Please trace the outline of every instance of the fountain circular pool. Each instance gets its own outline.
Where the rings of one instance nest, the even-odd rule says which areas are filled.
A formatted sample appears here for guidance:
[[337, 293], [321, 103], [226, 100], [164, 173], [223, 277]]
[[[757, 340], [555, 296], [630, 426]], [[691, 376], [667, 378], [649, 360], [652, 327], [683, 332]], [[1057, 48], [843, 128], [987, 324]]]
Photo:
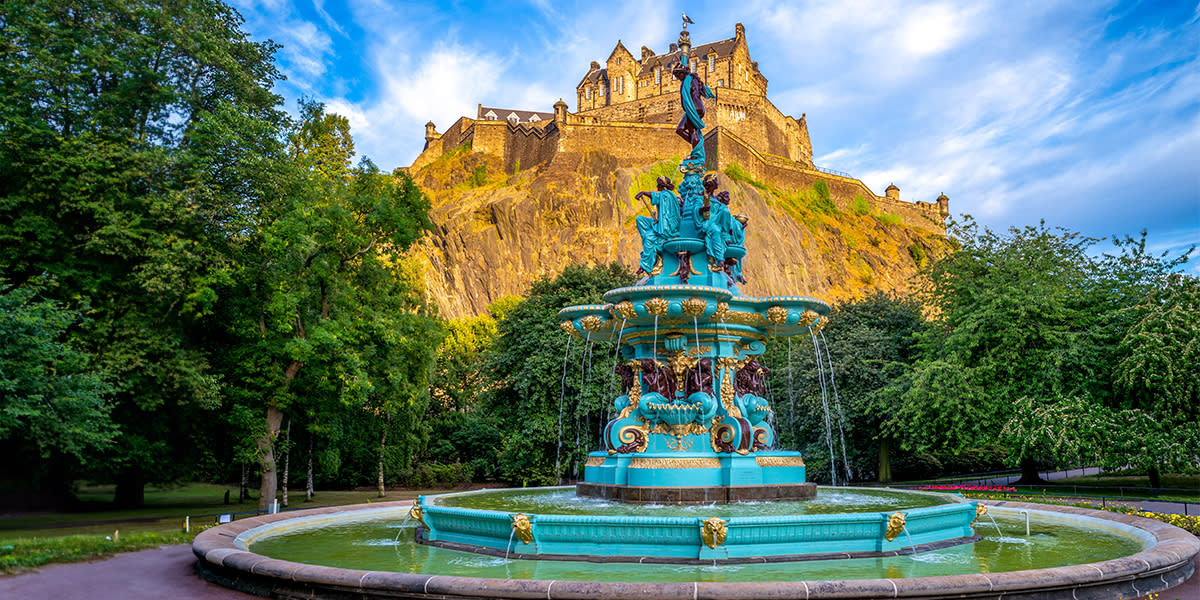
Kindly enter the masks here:
[[[416, 543], [417, 520], [407, 520], [409, 503], [389, 503], [307, 511], [245, 519], [202, 532], [193, 545], [202, 572], [215, 581], [250, 592], [280, 597], [413, 597], [566, 598], [622, 597], [680, 598], [985, 597], [1112, 597], [1134, 597], [1173, 586], [1191, 576], [1193, 558], [1200, 550], [1196, 536], [1157, 521], [1088, 509], [990, 501], [990, 514], [974, 523], [978, 541], [923, 551], [859, 558], [729, 564], [646, 564], [505, 558]], [[539, 512], [572, 510], [615, 513], [656, 511], [679, 516], [778, 514], [788, 502], [689, 506], [630, 506], [572, 497], [569, 487], [441, 496], [435, 503]], [[936, 495], [840, 488], [820, 491], [825, 506], [809, 503], [811, 512], [908, 510], [952, 501]]]

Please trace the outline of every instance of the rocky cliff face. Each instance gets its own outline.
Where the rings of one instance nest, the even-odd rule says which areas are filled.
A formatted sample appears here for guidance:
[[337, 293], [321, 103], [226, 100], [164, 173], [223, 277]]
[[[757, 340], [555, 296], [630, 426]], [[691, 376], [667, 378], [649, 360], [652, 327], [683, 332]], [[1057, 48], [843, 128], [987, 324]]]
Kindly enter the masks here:
[[[635, 167], [621, 167], [613, 157], [602, 151], [560, 156], [535, 170], [504, 176], [499, 157], [456, 150], [411, 175], [431, 199], [434, 230], [412, 250], [425, 263], [428, 290], [444, 318], [468, 316], [483, 312], [490, 303], [507, 295], [523, 295], [535, 278], [555, 275], [570, 263], [602, 264], [617, 261], [636, 269], [641, 242], [634, 225], [636, 214], [650, 214], [642, 202], [632, 200], [638, 190], [652, 191], [655, 177], [663, 173], [681, 179], [670, 161]], [[755, 181], [734, 171], [720, 176], [721, 188], [730, 191], [732, 213], [748, 216], [744, 293], [751, 296], [812, 295], [836, 303], [875, 289], [907, 293], [919, 264], [947, 248], [945, 237], [903, 225], [885, 213], [872, 214], [865, 203], [854, 204], [853, 199], [823, 198], [820, 189], [780, 190], [769, 182]]]

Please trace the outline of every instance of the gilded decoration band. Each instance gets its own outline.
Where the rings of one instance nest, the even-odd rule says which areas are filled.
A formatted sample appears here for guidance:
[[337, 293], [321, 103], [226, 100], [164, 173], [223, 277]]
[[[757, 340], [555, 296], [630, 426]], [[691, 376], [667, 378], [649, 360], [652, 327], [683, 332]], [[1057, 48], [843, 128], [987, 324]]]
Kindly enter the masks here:
[[628, 468], [633, 469], [688, 469], [721, 468], [720, 459], [713, 457], [678, 458], [633, 457], [630, 462]]
[[[756, 332], [735, 331], [713, 328], [699, 328], [698, 332], [701, 336], [712, 335], [719, 341], [739, 342], [744, 339], [750, 339], [764, 341], [766, 336]], [[654, 331], [640, 331], [623, 335], [620, 340], [622, 344], [628, 343], [632, 340], [639, 340], [645, 338], [653, 339]], [[664, 340], [667, 333], [675, 333], [684, 335], [697, 333], [696, 329], [688, 328], [679, 328], [665, 329], [659, 328], [658, 333], [659, 339]]]
[[806, 466], [801, 456], [757, 456], [755, 460], [757, 465], [763, 467], [802, 467]]
[[599, 467], [604, 465], [606, 457], [589, 457], [585, 465], [587, 467]]

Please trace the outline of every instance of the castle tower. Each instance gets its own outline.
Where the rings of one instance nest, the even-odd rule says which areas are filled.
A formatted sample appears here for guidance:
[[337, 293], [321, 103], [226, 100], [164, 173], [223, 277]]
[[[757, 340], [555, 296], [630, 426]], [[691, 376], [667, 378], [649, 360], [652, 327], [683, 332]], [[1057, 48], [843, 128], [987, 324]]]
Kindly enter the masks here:
[[899, 192], [899, 188], [893, 183], [886, 188], [885, 193], [886, 197], [893, 200], [899, 201], [900, 197]]
[[438, 139], [441, 135], [436, 132], [435, 124], [431, 121], [428, 121], [425, 126], [425, 140], [426, 142], [425, 147], [428, 148], [429, 144], [434, 140]]
[[942, 192], [936, 200], [939, 212], [939, 213], [944, 220], [949, 214], [948, 204], [949, 200], [947, 196]]
[[565, 123], [567, 114], [568, 106], [561, 97], [553, 106], [554, 118], [555, 122], [559, 124]]

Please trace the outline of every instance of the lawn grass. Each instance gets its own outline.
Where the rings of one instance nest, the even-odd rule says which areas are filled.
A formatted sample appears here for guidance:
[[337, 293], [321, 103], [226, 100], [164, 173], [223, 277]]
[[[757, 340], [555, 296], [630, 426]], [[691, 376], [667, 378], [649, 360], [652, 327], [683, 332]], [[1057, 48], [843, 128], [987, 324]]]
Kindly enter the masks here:
[[147, 532], [95, 535], [71, 535], [52, 537], [32, 537], [11, 539], [0, 542], [0, 573], [8, 574], [29, 570], [48, 563], [84, 561], [117, 553], [154, 548], [164, 545], [190, 543], [195, 533], [171, 532]]
[[[113, 486], [83, 486], [77, 493], [80, 503], [76, 510], [68, 512], [16, 512], [0, 516], [0, 541], [36, 537], [58, 537], [76, 534], [109, 534], [118, 529], [124, 532], [164, 532], [181, 531], [185, 517], [190, 516], [192, 527], [214, 523], [218, 514], [257, 512], [257, 500], [248, 500], [240, 504], [236, 502], [238, 487], [199, 483], [157, 488], [147, 487], [144, 506], [136, 509], [116, 509], [111, 504]], [[379, 499], [373, 490], [317, 491], [312, 502], [304, 502], [304, 492], [291, 492], [289, 509], [297, 509], [365, 503], [371, 501], [410, 500], [421, 494], [446, 490], [392, 490], [385, 498]], [[233, 499], [229, 505], [224, 504], [225, 490], [230, 490]], [[252, 515], [235, 515], [240, 519]]]

